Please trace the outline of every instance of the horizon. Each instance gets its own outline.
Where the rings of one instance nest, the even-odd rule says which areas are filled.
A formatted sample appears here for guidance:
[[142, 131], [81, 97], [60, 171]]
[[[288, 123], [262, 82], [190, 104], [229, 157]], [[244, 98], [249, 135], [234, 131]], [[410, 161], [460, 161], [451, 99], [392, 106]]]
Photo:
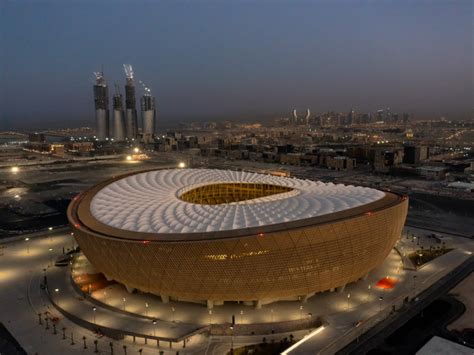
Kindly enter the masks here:
[[394, 112], [410, 112], [417, 119], [436, 119], [443, 116], [450, 120], [472, 119], [472, 91], [473, 87], [471, 19], [472, 5], [470, 1], [427, 3], [402, 2], [377, 4], [366, 2], [356, 4], [319, 2], [309, 4], [280, 2], [276, 4], [260, 3], [251, 5], [247, 3], [223, 4], [214, 2], [186, 3], [157, 2], [119, 3], [110, 9], [110, 0], [97, 4], [87, 1], [64, 5], [53, 1], [38, 3], [28, 1], [2, 3], [4, 34], [1, 47], [9, 49], [3, 54], [2, 117], [0, 130], [91, 125], [95, 124], [92, 92], [93, 71], [104, 70], [111, 98], [115, 82], [123, 89], [125, 81], [121, 63], [132, 63], [136, 74], [137, 97], [142, 94], [139, 79], [150, 87], [157, 100], [157, 127], [162, 129], [178, 122], [235, 120], [254, 121], [289, 115], [294, 106], [300, 110], [308, 107], [315, 113], [330, 111], [345, 112], [353, 108], [359, 112], [370, 112], [390, 106]]

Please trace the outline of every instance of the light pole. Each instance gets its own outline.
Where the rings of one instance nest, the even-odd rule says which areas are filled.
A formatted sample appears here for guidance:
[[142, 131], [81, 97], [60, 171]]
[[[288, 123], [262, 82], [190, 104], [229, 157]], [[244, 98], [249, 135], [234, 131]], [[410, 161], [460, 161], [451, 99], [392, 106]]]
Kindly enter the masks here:
[[209, 323], [211, 326], [212, 322], [212, 309], [210, 309], [208, 313], [209, 313]]
[[[58, 295], [59, 291], [59, 289], [57, 288], [54, 289], [56, 295]], [[59, 308], [60, 306], [59, 301], [59, 297], [57, 297], [57, 302]]]
[[97, 308], [95, 306], [92, 308], [93, 314], [93, 321], [95, 327], [96, 325], [96, 312]]
[[173, 322], [175, 322], [175, 308], [173, 307], [171, 307], [173, 318], [172, 316]]
[[104, 303], [107, 304], [107, 293], [104, 289], [103, 293], [104, 297]]
[[272, 309], [270, 309], [271, 317], [271, 321], [273, 324], [274, 320], [274, 310]]
[[242, 309], [240, 312], [240, 321], [242, 325], [243, 323], [243, 316], [244, 312]]
[[152, 323], [154, 326], [154, 331], [153, 329], [154, 333], [153, 334], [156, 338], [156, 327], [157, 321], [154, 319], [152, 322]]
[[27, 254], [29, 254], [29, 238], [25, 238], [25, 240], [27, 247]]
[[146, 307], [145, 312], [146, 317], [148, 317], [148, 308], [149, 306], [147, 302], [145, 302], [145, 309]]
[[349, 305], [350, 297], [350, 293], [348, 293], [347, 298], [347, 308], [349, 311]]
[[302, 317], [303, 307], [302, 304], [299, 308], [300, 312], [300, 320], [302, 320]]
[[125, 312], [126, 308], [126, 299], [124, 296], [123, 301], [123, 309]]
[[379, 312], [381, 312], [382, 304], [384, 298], [381, 296], [379, 298]]
[[53, 249], [51, 248], [49, 248], [50, 263], [49, 266], [52, 266], [52, 253]]

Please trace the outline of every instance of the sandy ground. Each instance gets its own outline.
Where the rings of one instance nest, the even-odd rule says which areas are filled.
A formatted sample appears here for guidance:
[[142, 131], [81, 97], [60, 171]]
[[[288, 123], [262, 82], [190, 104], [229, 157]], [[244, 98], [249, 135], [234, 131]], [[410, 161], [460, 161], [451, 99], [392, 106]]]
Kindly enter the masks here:
[[451, 290], [450, 294], [456, 294], [456, 298], [462, 302], [466, 307], [466, 311], [456, 320], [447, 327], [450, 330], [458, 330], [460, 331], [467, 328], [474, 328], [474, 273], [472, 273], [467, 277], [460, 283], [456, 287]]

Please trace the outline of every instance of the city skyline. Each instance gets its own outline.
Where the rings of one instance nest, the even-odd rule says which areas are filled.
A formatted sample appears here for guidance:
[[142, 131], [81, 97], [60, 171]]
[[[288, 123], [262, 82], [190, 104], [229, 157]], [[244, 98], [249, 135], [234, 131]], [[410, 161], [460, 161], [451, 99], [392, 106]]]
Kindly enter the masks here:
[[[335, 111], [372, 111], [389, 106], [396, 112], [411, 112], [418, 118], [433, 118], [464, 119], [472, 117], [472, 47], [470, 26], [472, 3], [468, 2], [415, 4], [407, 2], [377, 4], [367, 3], [300, 3], [256, 4], [184, 3], [170, 4], [165, 2], [133, 4], [104, 2], [99, 4], [85, 2], [63, 5], [53, 2], [6, 2], [2, 4], [4, 34], [1, 47], [7, 49], [2, 56], [2, 117], [0, 129], [30, 129], [70, 125], [94, 125], [94, 106], [90, 88], [94, 80], [93, 72], [104, 69], [109, 86], [126, 84], [121, 65], [130, 62], [134, 67], [137, 79], [148, 83], [156, 97], [158, 129], [180, 120], [264, 119], [289, 114], [293, 108], [304, 109], [308, 107], [314, 112]], [[142, 96], [142, 88], [137, 86], [137, 95]]]

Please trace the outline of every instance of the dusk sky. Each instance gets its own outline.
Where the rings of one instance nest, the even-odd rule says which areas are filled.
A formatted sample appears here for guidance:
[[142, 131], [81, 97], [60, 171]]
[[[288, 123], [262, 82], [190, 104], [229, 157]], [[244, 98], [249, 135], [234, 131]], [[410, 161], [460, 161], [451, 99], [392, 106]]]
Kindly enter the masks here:
[[111, 97], [114, 83], [124, 85], [123, 63], [132, 63], [137, 79], [144, 80], [158, 100], [158, 129], [179, 121], [236, 119], [249, 120], [287, 115], [295, 107], [302, 110], [308, 107], [314, 112], [347, 111], [352, 107], [357, 111], [371, 111], [389, 106], [396, 112], [409, 112], [420, 118], [437, 118], [444, 116], [453, 119], [472, 117], [473, 87], [473, 16], [472, 1], [296, 1], [42, 1], [0, 0], [1, 130], [76, 126], [94, 123], [92, 88], [94, 71], [99, 71], [103, 65]]

